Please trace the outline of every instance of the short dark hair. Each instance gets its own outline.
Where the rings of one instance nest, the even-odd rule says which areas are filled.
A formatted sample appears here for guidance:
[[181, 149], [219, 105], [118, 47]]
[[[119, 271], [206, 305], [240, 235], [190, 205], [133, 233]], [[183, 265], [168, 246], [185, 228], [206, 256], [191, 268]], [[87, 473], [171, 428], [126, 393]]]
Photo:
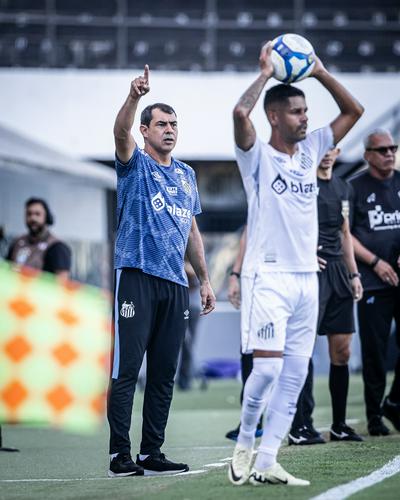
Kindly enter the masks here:
[[50, 225], [54, 224], [54, 217], [47, 203], [44, 199], [40, 198], [32, 197], [25, 202], [25, 209], [28, 209], [31, 205], [36, 204], [41, 204], [45, 211], [46, 215], [46, 222], [45, 220], [46, 225]]
[[305, 94], [301, 89], [285, 84], [278, 84], [268, 89], [265, 94], [264, 101], [264, 109], [267, 110], [271, 104], [279, 102], [284, 102], [291, 97], [295, 97], [299, 96], [305, 98]]
[[159, 109], [163, 112], [169, 114], [175, 114], [175, 116], [177, 116], [175, 111], [171, 106], [164, 103], [157, 103], [150, 105], [145, 108], [144, 109], [141, 114], [141, 124], [144, 125], [149, 126], [152, 118], [152, 113], [153, 109]]

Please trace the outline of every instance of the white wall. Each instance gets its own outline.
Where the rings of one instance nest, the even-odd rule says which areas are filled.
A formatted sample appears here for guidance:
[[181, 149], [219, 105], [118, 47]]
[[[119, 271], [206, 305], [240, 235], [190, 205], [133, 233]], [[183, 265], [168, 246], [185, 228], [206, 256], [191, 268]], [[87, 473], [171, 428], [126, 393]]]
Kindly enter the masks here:
[[[130, 82], [141, 70], [124, 71], [80, 70], [0, 69], [0, 122], [70, 155], [103, 159], [112, 159], [114, 150], [112, 132], [115, 115], [129, 91]], [[257, 74], [239, 73], [199, 73], [161, 72], [155, 71], [150, 74], [151, 93], [143, 99], [143, 107], [153, 102], [162, 101], [172, 105], [177, 110], [180, 132], [178, 144], [175, 153], [177, 157], [196, 159], [233, 159], [232, 109], [241, 94], [255, 78]], [[373, 120], [400, 100], [400, 74], [338, 74], [338, 78], [361, 102], [366, 108], [365, 114], [344, 142], [365, 128]], [[312, 78], [298, 84], [307, 94], [311, 129], [324, 125], [335, 117], [338, 109], [329, 94]], [[268, 130], [260, 102], [254, 112], [253, 118], [259, 133], [267, 135]], [[272, 80], [271, 85], [277, 82]]]

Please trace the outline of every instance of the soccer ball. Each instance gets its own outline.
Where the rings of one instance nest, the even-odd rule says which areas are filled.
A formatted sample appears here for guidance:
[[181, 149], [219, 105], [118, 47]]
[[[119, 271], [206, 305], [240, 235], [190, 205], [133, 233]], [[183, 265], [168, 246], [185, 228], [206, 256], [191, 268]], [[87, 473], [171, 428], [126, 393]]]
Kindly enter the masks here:
[[314, 57], [314, 50], [310, 42], [300, 35], [288, 33], [279, 36], [272, 41], [273, 49], [271, 55], [272, 61], [274, 68], [274, 78], [287, 84], [302, 80], [309, 76], [312, 71], [315, 64]]

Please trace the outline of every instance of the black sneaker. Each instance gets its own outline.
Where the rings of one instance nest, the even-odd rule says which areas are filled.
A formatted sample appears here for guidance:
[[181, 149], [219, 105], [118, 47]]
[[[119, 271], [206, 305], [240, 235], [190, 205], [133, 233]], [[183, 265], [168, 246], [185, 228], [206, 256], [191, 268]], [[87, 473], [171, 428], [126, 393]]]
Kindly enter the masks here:
[[162, 454], [155, 456], [148, 456], [145, 460], [140, 460], [139, 455], [137, 455], [137, 464], [141, 466], [144, 470], [144, 475], [161, 475], [176, 474], [185, 472], [189, 471], [189, 465], [182, 463], [175, 463], [167, 459], [164, 454], [160, 453]]
[[388, 419], [392, 424], [397, 431], [400, 431], [400, 404], [398, 403], [392, 403], [387, 396], [384, 401], [382, 409], [384, 417]]
[[363, 438], [356, 433], [354, 429], [348, 426], [344, 423], [340, 423], [332, 426], [330, 430], [330, 437], [331, 441], [356, 441], [358, 442], [363, 441]]
[[377, 415], [372, 417], [371, 417], [368, 422], [368, 431], [371, 436], [386, 436], [390, 434], [390, 431], [387, 426], [383, 423], [382, 418], [381, 416]]
[[238, 436], [240, 431], [240, 424], [238, 427], [234, 429], [227, 432], [225, 436], [228, 439], [235, 441], [237, 441]]
[[120, 453], [110, 461], [110, 466], [108, 472], [108, 476], [111, 477], [139, 476], [144, 476], [144, 469], [140, 466], [134, 463], [129, 453], [124, 454]]
[[311, 426], [304, 426], [299, 429], [291, 429], [288, 435], [288, 445], [304, 445], [323, 444], [326, 442], [319, 432]]
[[[226, 438], [234, 441], [238, 441], [237, 440], [240, 430], [240, 424], [238, 427], [232, 430], [227, 432], [225, 435]], [[263, 427], [261, 423], [258, 423], [255, 433], [255, 438], [260, 438], [263, 434]]]

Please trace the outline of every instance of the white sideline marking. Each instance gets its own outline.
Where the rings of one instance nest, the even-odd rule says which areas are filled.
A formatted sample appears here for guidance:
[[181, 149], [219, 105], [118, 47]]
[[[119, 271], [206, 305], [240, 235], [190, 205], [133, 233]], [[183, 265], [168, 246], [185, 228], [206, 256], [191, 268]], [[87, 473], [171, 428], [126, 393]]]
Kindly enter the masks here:
[[32, 479], [6, 479], [0, 480], [1, 483], [8, 483], [31, 482], [65, 482], [88, 481], [107, 480], [111, 480], [115, 478], [112, 478], [105, 477], [103, 478], [67, 478], [63, 479], [57, 478], [48, 479], [50, 478]]
[[[127, 479], [127, 477], [107, 478], [109, 477], [100, 477], [98, 478], [67, 478], [63, 479], [59, 478], [51, 478], [29, 479], [4, 479], [0, 480], [0, 483], [8, 483], [31, 482], [68, 482], [91, 481], [106, 481], [118, 479]], [[200, 468], [199, 470], [195, 470], [177, 474], [164, 475], [163, 477], [174, 477], [187, 475], [191, 475], [200, 474], [208, 471]], [[161, 477], [161, 476], [154, 475], [152, 476], [141, 476], [139, 480]]]
[[218, 467], [223, 467], [227, 465], [227, 463], [225, 462], [216, 462], [218, 463], [213, 463], [205, 464], [204, 467], [211, 467], [209, 468]]
[[339, 486], [332, 488], [321, 494], [310, 499], [311, 500], [343, 500], [356, 493], [364, 489], [374, 485], [400, 472], [400, 455], [399, 455], [379, 469], [366, 476], [362, 477]]
[[173, 475], [176, 477], [186, 475], [192, 475], [201, 474], [209, 471], [203, 469], [199, 469], [199, 470], [188, 471], [183, 473]]

